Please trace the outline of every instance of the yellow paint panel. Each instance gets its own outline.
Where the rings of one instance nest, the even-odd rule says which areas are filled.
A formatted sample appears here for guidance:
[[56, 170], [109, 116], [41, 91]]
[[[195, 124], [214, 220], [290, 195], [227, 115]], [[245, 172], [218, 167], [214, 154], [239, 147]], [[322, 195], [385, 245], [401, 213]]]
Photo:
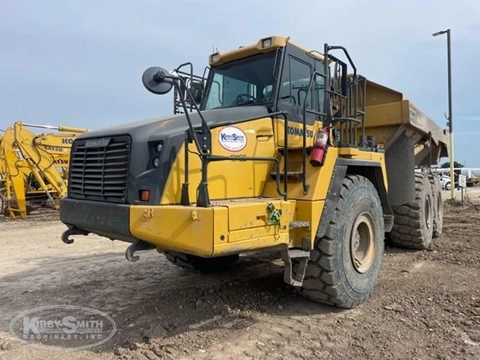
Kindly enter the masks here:
[[248, 242], [248, 247], [252, 247], [256, 243], [258, 248], [290, 243], [288, 223], [292, 220], [295, 203], [277, 202], [277, 208], [282, 208], [281, 226], [269, 225], [264, 222], [253, 228], [247, 228], [228, 232], [229, 220], [234, 219], [233, 224], [238, 228], [242, 225], [241, 221], [234, 220], [240, 216], [245, 216], [245, 212], [252, 213], [253, 208], [265, 208], [266, 203], [249, 204], [251, 206], [233, 206], [229, 208], [221, 206], [206, 208], [188, 207], [175, 205], [159, 206], [130, 206], [130, 231], [133, 236], [155, 245], [159, 251], [166, 249], [207, 257], [217, 254], [219, 250], [233, 252], [237, 247], [236, 243], [243, 243]]
[[227, 230], [229, 225], [229, 216], [228, 209], [220, 207], [214, 207], [214, 220], [215, 222], [214, 227], [213, 240], [214, 246], [217, 244], [221, 244], [227, 242], [229, 237]]
[[[317, 50], [308, 49], [290, 41], [290, 37], [276, 36], [261, 38], [257, 43], [239, 47], [239, 48], [225, 52], [219, 52], [212, 54], [209, 58], [209, 63], [211, 67], [213, 67], [224, 64], [228, 62], [248, 57], [259, 53], [268, 52], [281, 47], [284, 47], [288, 44], [306, 53], [320, 61], [324, 60], [324, 55]], [[266, 48], [263, 48], [262, 40], [271, 39], [271, 45]], [[216, 55], [217, 61], [212, 61], [212, 55]], [[333, 61], [329, 58], [329, 64]]]
[[381, 127], [395, 125], [399, 125], [405, 122], [402, 112], [402, 102], [395, 102], [391, 103], [369, 106], [366, 109], [366, 122], [365, 124], [368, 135], [368, 129], [372, 127]]
[[346, 156], [350, 157], [353, 156], [357, 156], [361, 153], [360, 152], [358, 148], [339, 148], [338, 151], [338, 155], [341, 156]]
[[[313, 200], [320, 200], [325, 199], [335, 163], [338, 156], [338, 149], [336, 148], [330, 147], [326, 155], [326, 158], [323, 166], [319, 167], [312, 167], [308, 162], [308, 157], [307, 160], [307, 165], [306, 174], [307, 178], [306, 182], [310, 187], [308, 192], [305, 196], [301, 181], [288, 181], [288, 195], [290, 199]], [[289, 152], [289, 171], [294, 172], [301, 172], [302, 168], [302, 155], [301, 151]], [[272, 197], [277, 195], [275, 180], [270, 180], [266, 185], [262, 195], [266, 197]], [[281, 167], [283, 168], [284, 164], [282, 159]], [[292, 166], [294, 163], [296, 167]]]
[[[174, 206], [132, 206], [130, 209], [130, 231], [133, 236], [155, 245], [159, 248], [164, 248], [197, 255], [202, 256], [211, 256], [213, 252], [214, 237], [220, 238], [223, 234], [226, 240], [228, 233], [228, 223], [225, 221], [228, 210], [224, 208], [205, 208]], [[151, 218], [144, 215], [150, 212], [152, 213]], [[217, 212], [219, 221], [215, 221]]]
[[256, 44], [244, 46], [227, 52], [216, 52], [217, 61], [213, 62], [210, 55], [210, 66], [213, 67], [221, 65], [231, 61], [251, 56], [257, 54], [272, 51], [280, 47], [284, 47], [286, 45], [289, 38], [276, 36], [270, 37], [271, 41], [271, 46], [264, 48], [261, 40], [269, 38], [260, 39]]
[[229, 236], [229, 240], [228, 243], [232, 243], [263, 238], [271, 237], [271, 239], [274, 243], [278, 243], [282, 239], [284, 239], [280, 242], [288, 243], [289, 237], [288, 230], [284, 229], [284, 230], [280, 229], [279, 226], [270, 225], [266, 225], [266, 226], [249, 229], [240, 230], [232, 231]]
[[[288, 134], [288, 148], [303, 148], [303, 124], [291, 121], [289, 121], [287, 130]], [[283, 147], [285, 142], [284, 140], [285, 138], [285, 122], [283, 118], [274, 119], [274, 123], [276, 138], [276, 142], [278, 147]], [[306, 125], [306, 132], [307, 136], [306, 141], [306, 146], [308, 147], [313, 145], [313, 139], [316, 134], [318, 129], [322, 127], [322, 121], [317, 121], [312, 125]]]
[[[268, 201], [260, 201], [262, 202], [234, 203], [230, 203], [227, 205], [229, 208], [229, 227], [230, 231], [258, 227], [267, 225], [268, 209], [267, 211]], [[280, 200], [272, 200], [271, 202], [276, 209], [282, 209], [282, 215], [280, 219], [282, 225], [286, 226], [288, 228], [289, 223], [293, 217], [293, 211], [292, 211], [294, 204], [286, 203]]]
[[[395, 90], [374, 82], [369, 80], [367, 82], [366, 101], [366, 105], [369, 106], [373, 105], [386, 104], [394, 102], [398, 102], [403, 100], [403, 94]], [[359, 95], [359, 105], [361, 102], [361, 95]]]
[[295, 240], [293, 246], [298, 247], [302, 247], [302, 238], [310, 239], [311, 245], [313, 245], [323, 211], [324, 207], [324, 200], [319, 200], [315, 201], [297, 201], [296, 204], [295, 221], [305, 221], [310, 222], [310, 229], [299, 228], [290, 230]]
[[[213, 162], [208, 165], [208, 185], [210, 200], [249, 197], [258, 197], [261, 193], [273, 162], [269, 161], [239, 161], [242, 157], [274, 157], [276, 152], [271, 117], [233, 125], [245, 134], [246, 146], [238, 151], [228, 150], [221, 146], [220, 141], [221, 131], [230, 126], [219, 127], [212, 129], [212, 154], [217, 155], [231, 157], [232, 160]], [[179, 204], [181, 196], [181, 187], [184, 180], [184, 147], [183, 144], [172, 166], [166, 184], [164, 193], [161, 200], [161, 204]], [[189, 194], [191, 203], [196, 202], [196, 193], [197, 187], [201, 180], [201, 164], [197, 155], [189, 154], [189, 170], [190, 180]], [[196, 151], [194, 146], [190, 143], [189, 150]]]

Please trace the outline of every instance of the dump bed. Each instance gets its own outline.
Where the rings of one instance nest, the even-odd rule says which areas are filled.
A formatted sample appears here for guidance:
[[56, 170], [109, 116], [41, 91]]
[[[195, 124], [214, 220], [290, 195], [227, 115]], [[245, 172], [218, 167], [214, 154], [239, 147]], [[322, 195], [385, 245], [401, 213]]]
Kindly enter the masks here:
[[366, 82], [366, 115], [365, 120], [366, 136], [374, 136], [374, 141], [379, 147], [385, 149], [385, 154], [389, 192], [389, 200], [394, 205], [406, 203], [414, 198], [415, 181], [414, 176], [414, 170], [416, 166], [424, 166], [437, 165], [442, 157], [448, 157], [449, 134], [419, 109], [409, 100], [404, 98], [402, 93], [371, 81]]
[[366, 134], [375, 136], [375, 141], [387, 151], [394, 148], [395, 143], [402, 140], [403, 135], [409, 138], [412, 142], [415, 165], [419, 166], [426, 165], [437, 165], [441, 157], [448, 157], [448, 131], [444, 130], [418, 108], [409, 100], [404, 98], [403, 94], [399, 92], [379, 84], [371, 81], [367, 81], [366, 102]]

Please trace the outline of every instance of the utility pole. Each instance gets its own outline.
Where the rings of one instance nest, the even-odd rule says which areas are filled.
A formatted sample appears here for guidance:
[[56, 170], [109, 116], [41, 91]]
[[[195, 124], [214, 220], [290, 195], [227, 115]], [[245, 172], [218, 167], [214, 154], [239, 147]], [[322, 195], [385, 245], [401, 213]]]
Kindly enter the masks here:
[[453, 125], [452, 102], [452, 92], [451, 69], [451, 33], [450, 28], [446, 30], [437, 32], [432, 35], [435, 37], [443, 34], [447, 34], [447, 48], [448, 66], [448, 100], [449, 114], [448, 118], [449, 140], [449, 145], [450, 149], [449, 154], [450, 164], [451, 198], [452, 200], [455, 199], [455, 193], [454, 162], [454, 156], [453, 133]]

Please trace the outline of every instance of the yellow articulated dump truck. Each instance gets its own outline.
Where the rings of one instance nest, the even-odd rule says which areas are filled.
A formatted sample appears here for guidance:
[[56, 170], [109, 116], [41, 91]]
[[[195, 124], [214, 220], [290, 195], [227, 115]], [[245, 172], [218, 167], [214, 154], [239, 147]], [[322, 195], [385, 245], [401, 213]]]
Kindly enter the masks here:
[[438, 179], [426, 173], [415, 172], [415, 166], [435, 164], [447, 154], [447, 134], [399, 92], [370, 81], [360, 75], [345, 47], [325, 45], [322, 52], [305, 50], [284, 37], [267, 37], [252, 45], [212, 54], [203, 76], [195, 76], [189, 62], [171, 71], [158, 67], [148, 68], [143, 75], [143, 84], [150, 93], [162, 95], [173, 91], [175, 115], [121, 125], [80, 135], [72, 145], [67, 197], [61, 199], [60, 218], [68, 227], [62, 236], [63, 243], [71, 244], [73, 235], [94, 234], [131, 243], [126, 252], [128, 261], [138, 261], [137, 251], [155, 249], [178, 266], [202, 272], [220, 271], [231, 267], [243, 252], [278, 251], [285, 264], [284, 280], [310, 300], [346, 308], [356, 307], [371, 296], [378, 281], [386, 239], [400, 247], [424, 249], [442, 232], [442, 204]]

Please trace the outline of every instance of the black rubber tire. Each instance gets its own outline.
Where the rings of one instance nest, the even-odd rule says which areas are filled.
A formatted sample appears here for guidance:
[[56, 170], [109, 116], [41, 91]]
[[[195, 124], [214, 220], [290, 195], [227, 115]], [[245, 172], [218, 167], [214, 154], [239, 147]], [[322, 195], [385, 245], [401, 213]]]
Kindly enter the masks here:
[[405, 204], [397, 206], [391, 206], [394, 213], [394, 222], [392, 230], [389, 234], [389, 238], [393, 246], [403, 248], [420, 250], [428, 248], [432, 241], [433, 235], [434, 210], [432, 189], [427, 174], [415, 172], [415, 199]]
[[179, 252], [171, 251], [164, 251], [165, 256], [169, 261], [178, 266], [187, 270], [196, 271], [203, 273], [214, 273], [228, 270], [232, 265], [238, 261], [239, 255], [237, 254], [219, 257], [209, 258], [204, 258], [192, 255]]
[[7, 200], [6, 196], [6, 192], [3, 188], [0, 192], [0, 215], [3, 215], [7, 218], [11, 217], [9, 209], [11, 205]]
[[4, 194], [3, 188], [1, 191], [0, 189], [0, 212], [2, 215], [4, 211], [4, 207], [6, 206], [6, 196]]
[[431, 237], [436, 238], [440, 236], [443, 230], [443, 203], [441, 187], [440, 181], [437, 175], [429, 174], [428, 177], [432, 188], [434, 215], [433, 232]]
[[[340, 197], [332, 220], [329, 224], [324, 237], [315, 239], [314, 251], [312, 250], [305, 277], [302, 287], [298, 289], [299, 293], [311, 300], [321, 303], [342, 308], [355, 308], [370, 297], [376, 286], [382, 265], [384, 248], [384, 222], [382, 206], [377, 190], [371, 182], [365, 177], [356, 175], [347, 175], [343, 182], [340, 193]], [[371, 222], [372, 236], [369, 237], [373, 246], [371, 254], [371, 265], [362, 273], [358, 272], [354, 266], [351, 256], [351, 234], [357, 218], [366, 213]]]

